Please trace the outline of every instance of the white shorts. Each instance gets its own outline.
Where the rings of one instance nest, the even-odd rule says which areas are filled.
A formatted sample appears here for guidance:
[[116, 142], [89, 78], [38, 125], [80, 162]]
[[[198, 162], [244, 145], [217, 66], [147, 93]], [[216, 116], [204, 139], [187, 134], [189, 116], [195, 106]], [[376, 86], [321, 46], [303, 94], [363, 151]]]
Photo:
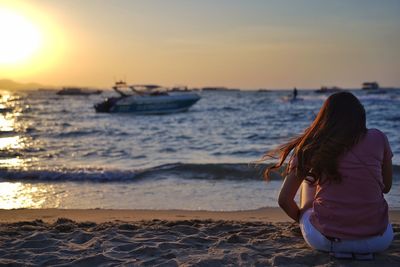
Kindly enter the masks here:
[[311, 224], [310, 220], [310, 216], [312, 212], [312, 209], [308, 209], [302, 216], [300, 220], [300, 225], [301, 231], [306, 242], [309, 246], [320, 251], [333, 252], [358, 253], [362, 254], [365, 253], [369, 253], [380, 252], [386, 250], [390, 245], [392, 241], [394, 236], [392, 227], [390, 223], [388, 225], [386, 230], [383, 235], [375, 236], [363, 239], [351, 240], [341, 240], [337, 242], [329, 240], [322, 234]]

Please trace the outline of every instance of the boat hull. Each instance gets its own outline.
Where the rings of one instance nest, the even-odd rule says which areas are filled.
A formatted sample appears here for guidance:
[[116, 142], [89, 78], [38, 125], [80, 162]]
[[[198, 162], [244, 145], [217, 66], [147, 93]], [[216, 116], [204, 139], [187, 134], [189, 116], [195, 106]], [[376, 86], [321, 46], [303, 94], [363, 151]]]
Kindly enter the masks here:
[[133, 96], [124, 97], [113, 101], [114, 103], [111, 104], [108, 109], [104, 109], [104, 102], [95, 106], [97, 112], [123, 113], [146, 114], [163, 114], [181, 112], [188, 110], [191, 106], [195, 104], [201, 97], [196, 94], [183, 94], [173, 96], [169, 95], [163, 96], [145, 96], [141, 97]]

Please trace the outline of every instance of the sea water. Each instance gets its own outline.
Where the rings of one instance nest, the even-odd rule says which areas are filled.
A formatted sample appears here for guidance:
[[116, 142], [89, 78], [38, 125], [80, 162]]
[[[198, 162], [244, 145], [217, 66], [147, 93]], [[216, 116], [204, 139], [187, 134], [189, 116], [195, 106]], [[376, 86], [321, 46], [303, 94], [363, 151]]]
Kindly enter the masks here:
[[[299, 92], [299, 101], [290, 101], [290, 90], [260, 92], [256, 91], [198, 91], [202, 99], [186, 112], [164, 115], [141, 115], [96, 113], [92, 105], [115, 93], [106, 90], [102, 95], [82, 96], [59, 96], [53, 91], [36, 91], [12, 92], [5, 90], [0, 93], [0, 208], [103, 208], [126, 209], [177, 209], [200, 210], [243, 210], [277, 206], [276, 199], [282, 182], [278, 179], [267, 182], [262, 177], [263, 166], [257, 166], [252, 163], [261, 158], [264, 153], [302, 132], [314, 119], [327, 95], [304, 90]], [[368, 128], [379, 128], [388, 136], [394, 155], [394, 186], [386, 197], [391, 208], [400, 209], [400, 90], [393, 89], [384, 94], [372, 94], [359, 90], [352, 91], [366, 107]]]

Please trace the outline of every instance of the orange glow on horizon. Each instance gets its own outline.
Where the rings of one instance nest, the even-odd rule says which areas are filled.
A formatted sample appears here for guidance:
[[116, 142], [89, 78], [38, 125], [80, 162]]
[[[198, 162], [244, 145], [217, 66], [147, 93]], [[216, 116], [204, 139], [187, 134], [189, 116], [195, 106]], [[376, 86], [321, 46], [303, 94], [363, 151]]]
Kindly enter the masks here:
[[[0, 79], [10, 79], [20, 83], [38, 83], [46, 87], [75, 86], [109, 88], [115, 79], [123, 78], [133, 83], [152, 83], [172, 86], [184, 84], [190, 87], [222, 86], [231, 88], [254, 89], [316, 88], [326, 84], [333, 84], [343, 88], [358, 88], [364, 80], [378, 80], [382, 86], [399, 87], [400, 56], [398, 49], [400, 42], [398, 13], [400, 2], [381, 3], [369, 1], [361, 7], [352, 0], [341, 4], [331, 1], [317, 4], [310, 0], [289, 3], [285, 1], [221, 1], [217, 4], [212, 1], [199, 1], [189, 4], [184, 1], [176, 1], [166, 4], [162, 0], [146, 1], [119, 0], [117, 4], [112, 1], [74, 1], [62, 0], [56, 1], [0, 0], [0, 10], [6, 10], [14, 15], [0, 16]], [[3, 35], [11, 35], [18, 24], [7, 17], [18, 17], [26, 27], [25, 33], [6, 43]]]

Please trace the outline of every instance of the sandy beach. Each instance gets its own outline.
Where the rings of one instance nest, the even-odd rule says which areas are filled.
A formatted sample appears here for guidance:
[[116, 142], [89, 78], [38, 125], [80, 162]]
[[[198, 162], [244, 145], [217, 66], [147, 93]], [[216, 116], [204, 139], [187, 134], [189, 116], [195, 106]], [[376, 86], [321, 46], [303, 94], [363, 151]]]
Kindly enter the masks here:
[[303, 240], [298, 225], [292, 222], [279, 208], [264, 208], [258, 210], [234, 212], [185, 211], [177, 210], [156, 211], [152, 210], [79, 210], [41, 209], [0, 210], [0, 265], [25, 266], [117, 266], [121, 265], [128, 266], [339, 266], [400, 266], [400, 211], [391, 211], [390, 216], [395, 230], [395, 240], [388, 251], [375, 255], [375, 260], [369, 261], [337, 260], [326, 253], [311, 250]]

